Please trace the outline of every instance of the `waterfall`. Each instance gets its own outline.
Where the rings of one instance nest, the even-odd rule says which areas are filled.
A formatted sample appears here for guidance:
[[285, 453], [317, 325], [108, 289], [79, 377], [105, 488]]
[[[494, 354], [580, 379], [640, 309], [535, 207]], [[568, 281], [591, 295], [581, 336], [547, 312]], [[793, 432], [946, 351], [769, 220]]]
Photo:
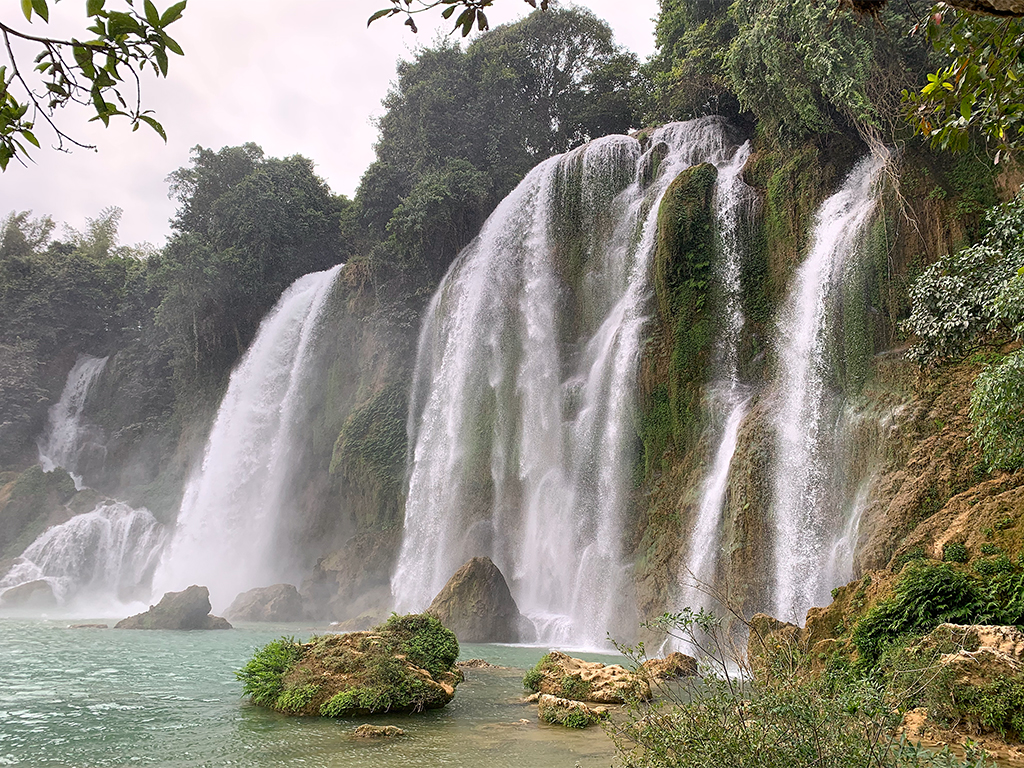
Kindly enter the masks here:
[[342, 265], [301, 277], [290, 286], [262, 322], [254, 341], [233, 373], [207, 441], [201, 468], [189, 478], [172, 539], [154, 576], [154, 594], [198, 584], [208, 586], [214, 606], [226, 606], [239, 592], [292, 577], [286, 544], [280, 540], [281, 527], [292, 508], [286, 496], [295, 441], [294, 426], [308, 380], [313, 347], [331, 290]]
[[165, 529], [146, 508], [134, 509], [122, 502], [101, 502], [93, 511], [77, 515], [66, 522], [49, 528], [26, 549], [0, 583], [0, 593], [9, 588], [37, 580], [47, 581], [60, 605], [88, 606], [101, 611], [115, 602], [123, 604], [145, 599], [149, 596], [147, 587], [164, 541]]
[[829, 574], [837, 539], [843, 538], [844, 504], [836, 490], [842, 486], [837, 455], [837, 437], [841, 422], [841, 401], [830, 358], [830, 338], [846, 264], [854, 261], [876, 205], [876, 186], [884, 163], [872, 155], [858, 163], [839, 191], [824, 201], [816, 216], [809, 255], [799, 268], [778, 323], [778, 406], [774, 417], [775, 461], [773, 484], [774, 556], [774, 615], [783, 620], [801, 623], [809, 606], [827, 603], [832, 584]]
[[715, 572], [721, 547], [722, 517], [730, 469], [737, 445], [739, 430], [748, 407], [749, 391], [739, 377], [739, 347], [745, 322], [742, 304], [741, 274], [743, 250], [741, 231], [744, 216], [753, 203], [753, 192], [741, 179], [742, 170], [750, 155], [749, 141], [739, 148], [728, 162], [720, 165], [714, 203], [719, 236], [716, 276], [721, 297], [722, 324], [716, 347], [716, 378], [709, 387], [708, 398], [713, 423], [718, 424], [718, 445], [703, 484], [696, 517], [689, 535], [688, 551], [679, 581], [682, 587], [679, 604], [696, 610], [710, 605], [704, 588], [716, 583]]
[[606, 137], [539, 164], [496, 209], [477, 238], [458, 256], [432, 300], [420, 335], [409, 420], [409, 482], [403, 542], [391, 585], [398, 611], [423, 610], [457, 568], [474, 555], [489, 555], [507, 577], [521, 611], [533, 620], [542, 642], [604, 647], [608, 631], [631, 624], [627, 571], [620, 552], [622, 519], [629, 482], [637, 368], [651, 292], [649, 273], [655, 245], [658, 206], [667, 187], [679, 172], [701, 161], [724, 163], [734, 152], [719, 118], [706, 118], [656, 129], [645, 153], [637, 140], [623, 136]]
[[80, 490], [84, 487], [80, 466], [82, 455], [88, 447], [92, 432], [83, 420], [83, 411], [90, 391], [102, 372], [107, 362], [107, 357], [99, 358], [81, 355], [69, 373], [59, 401], [49, 408], [47, 426], [37, 440], [39, 462], [43, 469], [49, 473], [59, 466], [69, 472], [75, 483], [76, 488]]

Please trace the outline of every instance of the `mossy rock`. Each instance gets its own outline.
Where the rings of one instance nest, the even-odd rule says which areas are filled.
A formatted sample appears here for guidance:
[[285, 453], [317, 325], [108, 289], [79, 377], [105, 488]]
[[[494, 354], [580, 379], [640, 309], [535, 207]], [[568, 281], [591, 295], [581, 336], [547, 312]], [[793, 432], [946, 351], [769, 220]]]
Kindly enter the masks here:
[[459, 649], [457, 638], [435, 618], [424, 614], [395, 616], [368, 632], [315, 636], [304, 644], [287, 637], [277, 640], [258, 650], [250, 662], [236, 674], [243, 683], [243, 691], [254, 703], [290, 715], [346, 717], [390, 713], [413, 713], [445, 706], [454, 698], [456, 686], [464, 679], [456, 665]]
[[40, 534], [50, 525], [64, 522], [70, 515], [65, 505], [76, 492], [74, 482], [67, 472], [59, 468], [47, 473], [40, 466], [33, 466], [0, 488], [0, 557], [16, 557]]

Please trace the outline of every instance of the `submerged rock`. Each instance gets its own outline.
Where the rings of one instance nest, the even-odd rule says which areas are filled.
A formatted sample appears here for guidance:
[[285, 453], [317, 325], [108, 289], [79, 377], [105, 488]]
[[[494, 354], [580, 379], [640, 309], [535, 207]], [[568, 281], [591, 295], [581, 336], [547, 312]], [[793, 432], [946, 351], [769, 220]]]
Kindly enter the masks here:
[[206, 587], [193, 585], [182, 591], [165, 593], [160, 602], [145, 612], [127, 618], [115, 624], [115, 629], [161, 629], [184, 630], [207, 629], [230, 629], [231, 625], [223, 618], [210, 615], [211, 605], [209, 599], [209, 592]]
[[430, 604], [426, 612], [435, 616], [464, 643], [518, 642], [521, 638], [520, 628], [526, 620], [520, 613], [503, 575], [488, 557], [474, 557], [458, 569]]
[[578, 701], [610, 704], [623, 703], [629, 698], [651, 699], [650, 683], [619, 665], [607, 665], [596, 662], [587, 662], [554, 650], [542, 658], [538, 663], [524, 678], [524, 686], [530, 690], [560, 698]]
[[20, 607], [47, 608], [56, 606], [58, 602], [50, 583], [43, 579], [36, 579], [5, 590], [0, 596], [0, 605], [7, 607]]
[[584, 728], [597, 723], [608, 717], [608, 710], [604, 707], [591, 707], [579, 701], [554, 696], [547, 694], [540, 694], [538, 701], [538, 716], [540, 720], [552, 724], [557, 724], [572, 728]]
[[85, 624], [76, 624], [68, 626], [71, 629], [108, 629], [108, 625], [104, 623], [87, 623]]
[[422, 614], [393, 617], [371, 631], [313, 637], [305, 644], [289, 638], [277, 640], [260, 649], [238, 675], [243, 684], [243, 691], [255, 704], [268, 707], [284, 714], [336, 717], [391, 713], [412, 713], [445, 706], [454, 698], [456, 686], [464, 679], [456, 665], [459, 649], [457, 638], [433, 616]]
[[377, 726], [370, 724], [364, 724], [357, 727], [354, 732], [355, 737], [371, 739], [393, 738], [405, 735], [405, 731], [399, 727], [390, 725], [386, 726]]
[[284, 622], [301, 621], [307, 618], [303, 599], [294, 585], [282, 583], [260, 588], [255, 588], [239, 594], [225, 612], [225, 618], [234, 621], [257, 622]]

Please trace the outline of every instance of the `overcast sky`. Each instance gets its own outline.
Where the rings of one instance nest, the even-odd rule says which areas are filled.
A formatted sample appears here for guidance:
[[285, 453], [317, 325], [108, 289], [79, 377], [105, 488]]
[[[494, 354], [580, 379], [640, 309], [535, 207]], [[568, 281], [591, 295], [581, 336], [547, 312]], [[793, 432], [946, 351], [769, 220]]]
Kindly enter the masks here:
[[[185, 50], [185, 58], [172, 56], [167, 80], [144, 79], [144, 106], [155, 110], [169, 136], [166, 144], [146, 126], [133, 133], [125, 122], [112, 121], [110, 129], [88, 122], [84, 111], [59, 115], [63, 128], [77, 139], [98, 146], [98, 152], [79, 149], [67, 154], [46, 149], [52, 138], [43, 130], [35, 131], [42, 145], [26, 168], [12, 163], [0, 177], [0, 217], [13, 210], [31, 210], [37, 215], [48, 214], [79, 229], [103, 208], [114, 205], [124, 208], [120, 242], [164, 244], [175, 205], [167, 196], [166, 175], [189, 162], [189, 149], [198, 144], [212, 149], [254, 141], [270, 156], [301, 154], [311, 158], [334, 192], [352, 196], [364, 169], [372, 160], [376, 131], [372, 119], [382, 113], [381, 103], [395, 74], [396, 60], [409, 57], [416, 46], [429, 44], [438, 29], [448, 32], [449, 26], [435, 14], [424, 20], [417, 36], [396, 20], [379, 20], [368, 29], [365, 22], [372, 12], [387, 5], [387, 0], [191, 0], [183, 18], [169, 29]], [[584, 4], [611, 25], [617, 42], [645, 58], [653, 51], [653, 32], [658, 0], [589, 0]], [[52, 12], [50, 30], [38, 22], [25, 29], [38, 34], [82, 22], [82, 2], [61, 2]], [[488, 16], [492, 26], [523, 16], [530, 8], [521, 0], [499, 0]], [[156, 2], [161, 10], [172, 3]]]

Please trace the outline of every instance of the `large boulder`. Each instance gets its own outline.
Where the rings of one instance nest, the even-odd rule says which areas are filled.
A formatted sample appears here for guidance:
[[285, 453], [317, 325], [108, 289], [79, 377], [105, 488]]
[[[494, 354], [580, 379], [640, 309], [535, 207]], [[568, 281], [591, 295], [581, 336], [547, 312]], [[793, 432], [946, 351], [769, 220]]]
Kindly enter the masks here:
[[516, 642], [523, 640], [521, 629], [527, 620], [521, 615], [502, 574], [488, 557], [474, 557], [457, 570], [427, 608], [427, 613], [437, 617], [443, 625], [453, 631], [461, 642], [475, 643]]
[[684, 677], [696, 676], [698, 672], [698, 665], [696, 659], [680, 652], [673, 652], [663, 658], [647, 659], [642, 663], [641, 668], [645, 674], [654, 680], [662, 681]]
[[7, 607], [32, 608], [48, 608], [55, 607], [58, 602], [50, 583], [43, 579], [37, 579], [7, 589], [0, 594], [0, 606]]
[[463, 676], [455, 664], [460, 650], [456, 637], [433, 616], [421, 615], [395, 616], [371, 631], [313, 637], [306, 643], [299, 643], [290, 638], [281, 638], [260, 649], [238, 675], [243, 684], [243, 692], [255, 703], [285, 714], [347, 717], [375, 714], [414, 713], [445, 706], [451, 701]]
[[649, 700], [651, 696], [650, 686], [647, 680], [619, 665], [610, 665], [573, 658], [562, 652], [553, 651], [543, 657], [538, 663], [524, 678], [524, 685], [527, 689], [559, 698], [606, 704], [619, 704], [631, 699]]
[[257, 588], [239, 594], [225, 612], [225, 617], [232, 621], [255, 622], [284, 622], [301, 621], [307, 618], [303, 600], [296, 587], [290, 584], [276, 584], [267, 587]]
[[211, 608], [208, 589], [204, 586], [193, 585], [182, 591], [165, 593], [159, 603], [145, 612], [127, 618], [115, 624], [115, 629], [161, 629], [184, 630], [207, 629], [230, 629], [231, 625], [223, 618], [210, 615]]

